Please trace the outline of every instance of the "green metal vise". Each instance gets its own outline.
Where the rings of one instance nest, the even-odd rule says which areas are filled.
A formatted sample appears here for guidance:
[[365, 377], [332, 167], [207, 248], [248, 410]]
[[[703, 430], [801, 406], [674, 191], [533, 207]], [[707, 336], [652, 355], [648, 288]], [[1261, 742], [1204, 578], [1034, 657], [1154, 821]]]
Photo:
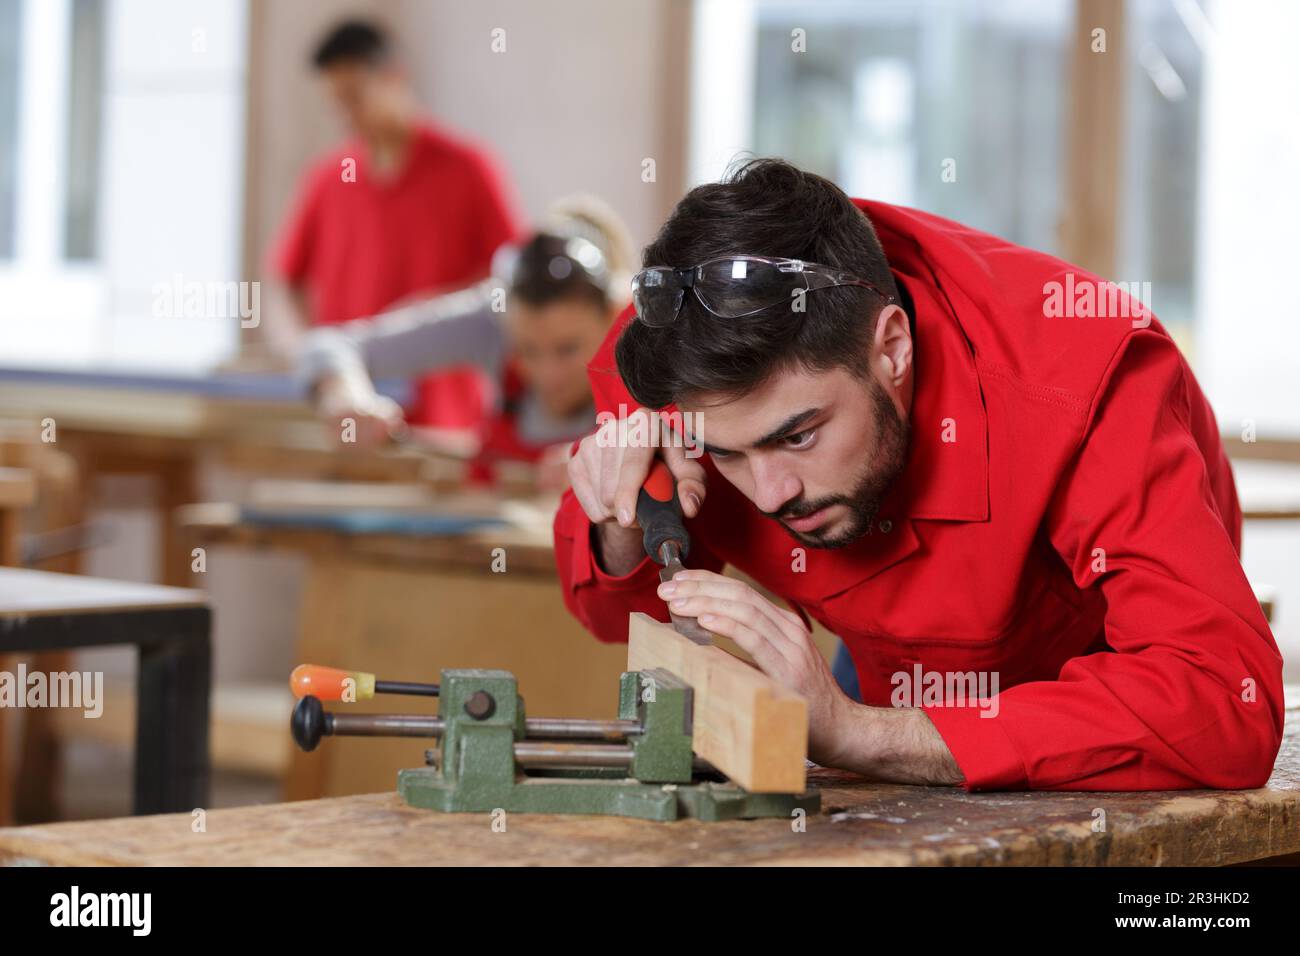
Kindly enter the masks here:
[[691, 687], [663, 670], [624, 673], [621, 678], [618, 720], [527, 719], [514, 675], [503, 670], [443, 670], [439, 692], [439, 717], [326, 714], [315, 697], [303, 697], [295, 711], [293, 729], [299, 745], [310, 751], [323, 735], [376, 734], [441, 738], [441, 748], [426, 751], [427, 766], [399, 771], [398, 791], [411, 806], [450, 812], [493, 812], [604, 814], [664, 821], [687, 817], [710, 821], [766, 817], [790, 817], [797, 812], [817, 813], [821, 797], [815, 790], [801, 794], [751, 793], [731, 782], [693, 754], [691, 718], [693, 707]]

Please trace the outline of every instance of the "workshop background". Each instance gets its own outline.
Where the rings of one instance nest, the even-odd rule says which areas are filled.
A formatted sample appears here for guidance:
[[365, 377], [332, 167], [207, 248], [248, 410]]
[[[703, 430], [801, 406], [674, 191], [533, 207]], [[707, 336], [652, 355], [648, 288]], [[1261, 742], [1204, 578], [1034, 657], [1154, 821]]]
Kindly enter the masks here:
[[[1247, 512], [1243, 560], [1250, 580], [1270, 602], [1289, 681], [1300, 680], [1300, 336], [1294, 285], [1300, 203], [1300, 59], [1290, 47], [1300, 31], [1300, 4], [1259, 0], [859, 0], [845, 3], [756, 0], [369, 0], [0, 0], [0, 418], [18, 422], [37, 394], [66, 398], [73, 459], [50, 467], [74, 535], [28, 524], [22, 543], [37, 566], [127, 580], [202, 586], [215, 606], [214, 806], [277, 800], [289, 765], [287, 673], [296, 661], [305, 620], [329, 619], [329, 567], [307, 549], [212, 546], [203, 573], [188, 575], [189, 541], [174, 525], [178, 506], [248, 501], [287, 475], [254, 456], [227, 453], [222, 438], [187, 434], [194, 397], [171, 398], [174, 380], [202, 380], [219, 370], [284, 378], [285, 363], [267, 329], [216, 318], [154, 318], [155, 287], [177, 276], [260, 283], [264, 316], [280, 307], [282, 292], [265, 266], [306, 166], [342, 136], [308, 58], [324, 31], [344, 17], [374, 18], [392, 30], [421, 101], [438, 123], [491, 149], [526, 220], [539, 216], [554, 197], [584, 191], [607, 199], [642, 246], [688, 187], [717, 178], [738, 154], [779, 155], [836, 180], [851, 194], [915, 206], [1053, 253], [1109, 278], [1150, 289], [1148, 303], [1181, 343], [1213, 405], [1236, 465]], [[37, 732], [6, 725], [12, 748], [49, 747], [53, 817], [116, 816], [130, 811], [131, 720], [59, 718]], [[134, 659], [127, 649], [81, 653], [78, 667], [105, 670], [127, 707]], [[374, 570], [378, 618], [401, 614], [407, 598]], [[591, 643], [574, 624], [558, 641], [575, 656]], [[145, 462], [110, 467], [109, 451]]]

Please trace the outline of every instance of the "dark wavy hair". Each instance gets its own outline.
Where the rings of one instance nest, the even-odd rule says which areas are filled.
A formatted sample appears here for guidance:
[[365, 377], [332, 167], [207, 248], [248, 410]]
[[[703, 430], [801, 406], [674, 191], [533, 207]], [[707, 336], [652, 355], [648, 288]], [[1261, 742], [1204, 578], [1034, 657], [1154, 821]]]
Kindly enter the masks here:
[[312, 65], [318, 70], [325, 70], [338, 64], [360, 63], [370, 66], [379, 66], [388, 62], [393, 56], [392, 44], [385, 30], [376, 23], [363, 20], [347, 20], [335, 25], [318, 43], [311, 57]]
[[[848, 286], [818, 290], [804, 297], [804, 312], [796, 312], [785, 302], [752, 316], [726, 320], [710, 314], [688, 291], [676, 322], [659, 329], [634, 320], [626, 326], [616, 345], [618, 370], [635, 400], [652, 409], [704, 394], [741, 395], [762, 384], [775, 372], [797, 365], [816, 372], [844, 366], [865, 375], [872, 330], [882, 304], [879, 297], [860, 287]], [[687, 267], [720, 256], [740, 254], [795, 258], [853, 273], [897, 298], [897, 289], [883, 250], [870, 221], [835, 183], [778, 159], [752, 159], [732, 168], [722, 182], [699, 186], [683, 197], [643, 255], [643, 266]]]

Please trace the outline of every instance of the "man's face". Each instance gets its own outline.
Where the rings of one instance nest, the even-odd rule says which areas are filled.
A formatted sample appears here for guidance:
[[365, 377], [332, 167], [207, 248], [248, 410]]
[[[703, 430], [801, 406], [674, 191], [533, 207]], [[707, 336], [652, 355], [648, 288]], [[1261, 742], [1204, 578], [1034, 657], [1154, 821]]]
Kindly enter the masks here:
[[360, 61], [343, 61], [329, 66], [322, 71], [329, 97], [351, 132], [365, 137], [383, 129], [399, 111], [404, 90], [400, 74], [394, 69], [374, 66]]
[[883, 496], [904, 465], [909, 431], [897, 404], [873, 375], [857, 375], [844, 367], [818, 373], [796, 368], [776, 373], [770, 380], [743, 397], [681, 406], [700, 422], [703, 442], [721, 474], [768, 516], [779, 521], [800, 542], [813, 548], [843, 547], [865, 534], [874, 522]]

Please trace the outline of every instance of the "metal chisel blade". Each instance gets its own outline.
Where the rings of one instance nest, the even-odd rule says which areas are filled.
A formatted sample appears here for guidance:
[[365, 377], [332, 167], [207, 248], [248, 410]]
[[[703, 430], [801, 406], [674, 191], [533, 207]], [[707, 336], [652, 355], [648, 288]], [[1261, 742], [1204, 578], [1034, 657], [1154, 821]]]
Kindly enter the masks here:
[[[699, 624], [695, 618], [678, 616], [670, 610], [670, 617], [674, 628], [678, 633], [697, 644], [704, 645], [709, 645], [713, 643], [711, 634]], [[668, 582], [677, 573], [685, 569], [680, 559], [674, 558], [661, 568], [659, 575], [661, 582]]]

